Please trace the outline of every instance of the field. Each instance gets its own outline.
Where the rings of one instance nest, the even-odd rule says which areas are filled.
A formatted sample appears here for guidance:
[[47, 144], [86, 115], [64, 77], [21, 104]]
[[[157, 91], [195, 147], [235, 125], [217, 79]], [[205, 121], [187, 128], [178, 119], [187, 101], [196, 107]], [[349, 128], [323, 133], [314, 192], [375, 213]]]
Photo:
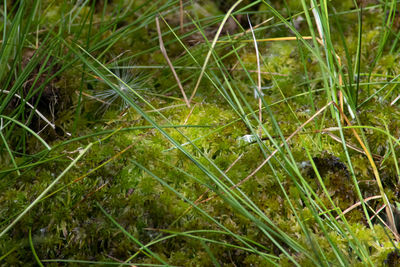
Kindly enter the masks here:
[[397, 1], [279, 0], [214, 0], [98, 0], [88, 1], [33, 0], [29, 1], [5, 1], [1, 4], [0, 95], [0, 266], [360, 266], [400, 266], [400, 171], [399, 167], [400, 141], [400, 42], [400, 8]]

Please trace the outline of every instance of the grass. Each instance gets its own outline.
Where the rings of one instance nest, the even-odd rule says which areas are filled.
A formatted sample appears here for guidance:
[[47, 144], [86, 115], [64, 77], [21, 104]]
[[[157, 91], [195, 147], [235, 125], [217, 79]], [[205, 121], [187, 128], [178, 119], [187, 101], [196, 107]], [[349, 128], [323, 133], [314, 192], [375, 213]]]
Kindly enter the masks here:
[[350, 1], [205, 1], [201, 5], [194, 1], [85, 1], [74, 4], [60, 1], [35, 1], [29, 7], [23, 2], [4, 2], [1, 11], [3, 18], [0, 63], [1, 100], [0, 109], [1, 164], [0, 175], [0, 261], [2, 265], [53, 265], [220, 266], [380, 266], [393, 264], [398, 253], [399, 153], [397, 91], [398, 66], [397, 1], [358, 3]]

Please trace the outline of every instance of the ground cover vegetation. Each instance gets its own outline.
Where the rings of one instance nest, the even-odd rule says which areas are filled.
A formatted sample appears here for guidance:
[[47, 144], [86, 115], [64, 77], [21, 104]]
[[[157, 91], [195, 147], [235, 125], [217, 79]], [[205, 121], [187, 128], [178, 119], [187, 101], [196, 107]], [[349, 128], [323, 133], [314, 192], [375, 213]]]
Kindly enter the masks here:
[[399, 117], [399, 9], [397, 1], [260, 0], [256, 1], [135, 0], [33, 1], [4, 1], [1, 5], [0, 84], [0, 265], [5, 266], [82, 266], [86, 265], [157, 266], [397, 266], [400, 258], [398, 247], [400, 226]]

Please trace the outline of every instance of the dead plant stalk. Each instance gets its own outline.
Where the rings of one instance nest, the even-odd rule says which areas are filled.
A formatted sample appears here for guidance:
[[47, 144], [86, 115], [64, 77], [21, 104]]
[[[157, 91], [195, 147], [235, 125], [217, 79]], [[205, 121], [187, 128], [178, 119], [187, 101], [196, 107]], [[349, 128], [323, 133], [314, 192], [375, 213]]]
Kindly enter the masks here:
[[161, 30], [160, 28], [158, 16], [154, 19], [156, 20], [157, 33], [158, 33], [160, 49], [163, 55], [166, 60], [168, 65], [170, 68], [177, 83], [179, 88], [180, 88], [182, 94], [185, 102], [188, 108], [189, 107], [190, 109], [190, 103], [188, 100], [185, 92], [178, 76], [174, 68], [172, 63], [169, 58], [167, 53], [163, 42]]

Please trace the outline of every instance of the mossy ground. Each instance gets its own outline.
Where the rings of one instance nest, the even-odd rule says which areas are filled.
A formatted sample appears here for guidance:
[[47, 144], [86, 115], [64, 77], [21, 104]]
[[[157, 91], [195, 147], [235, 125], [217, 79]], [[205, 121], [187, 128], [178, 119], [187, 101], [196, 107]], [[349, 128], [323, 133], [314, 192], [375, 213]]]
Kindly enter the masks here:
[[[155, 128], [129, 129], [150, 124], [133, 110], [112, 105], [101, 111], [102, 103], [84, 96], [78, 122], [74, 114], [77, 104], [80, 72], [78, 66], [64, 72], [58, 80], [56, 86], [69, 93], [72, 106], [60, 112], [55, 123], [65, 131], [80, 136], [103, 130], [116, 130], [113, 134], [93, 147], [65, 176], [57, 187], [63, 189], [42, 201], [27, 214], [0, 242], [0, 254], [11, 253], [1, 261], [3, 265], [13, 266], [34, 264], [28, 237], [31, 228], [34, 247], [40, 259], [73, 259], [97, 261], [126, 260], [140, 248], [109, 220], [99, 208], [98, 203], [128, 232], [145, 244], [167, 233], [209, 230], [195, 235], [235, 245], [237, 241], [227, 234], [212, 232], [220, 229], [173, 192], [138, 167], [140, 163], [192, 202], [214, 184], [192, 161], [170, 143]], [[184, 146], [194, 158], [218, 174], [215, 167], [206, 158], [210, 159], [220, 170], [226, 170], [239, 157], [238, 161], [228, 172], [229, 177], [236, 185], [263, 162], [264, 156], [256, 143], [248, 144], [239, 139], [250, 131], [238, 115], [206, 79], [201, 85], [191, 109], [183, 105], [179, 91], [169, 69], [147, 72], [148, 89], [143, 96], [166, 117], [162, 118], [156, 112], [147, 114], [161, 125], [180, 125], [179, 129], [166, 126], [165, 131], [181, 144], [189, 142], [177, 130], [181, 132], [197, 146], [198, 150], [189, 144]], [[322, 91], [321, 72], [314, 60], [306, 60], [310, 88], [314, 89], [312, 106], [306, 93], [304, 70], [296, 41], [260, 43], [260, 52], [264, 60], [262, 85], [269, 87], [262, 92], [283, 134], [290, 135], [318, 109], [327, 104], [326, 93]], [[281, 229], [306, 247], [312, 249], [282, 192], [282, 184], [299, 215], [310, 220], [306, 222], [323, 250], [329, 251], [329, 245], [309, 209], [304, 204], [292, 180], [283, 169], [290, 167], [278, 157], [271, 160], [274, 171], [267, 165], [241, 185], [241, 190]], [[3, 227], [36, 198], [71, 161], [82, 147], [107, 135], [106, 134], [61, 145], [48, 155], [52, 160], [24, 171], [22, 176], [10, 171], [0, 179], [0, 211]], [[224, 266], [268, 266], [264, 259], [250, 252], [213, 243], [205, 243], [188, 236], [179, 235], [151, 245], [151, 250], [172, 265], [185, 266], [210, 266], [214, 263], [208, 251]], [[309, 163], [305, 148], [316, 158], [329, 161], [333, 157], [347, 167], [342, 145], [328, 135], [315, 132], [315, 126], [332, 127], [337, 125], [330, 119], [329, 111], [318, 117], [288, 144], [298, 165]], [[233, 210], [221, 197], [217, 196], [198, 206], [234, 233], [262, 244], [266, 253], [275, 254], [281, 266], [291, 266], [291, 262], [277, 248], [249, 219]], [[345, 216], [354, 233], [368, 249], [375, 264], [383, 264], [388, 254], [393, 251], [392, 237], [379, 223], [369, 230], [361, 209], [355, 209]], [[373, 98], [359, 109], [360, 125], [367, 125], [385, 129], [385, 124], [394, 136], [399, 136], [400, 122], [398, 105], [390, 106], [389, 98], [379, 97], [394, 89], [389, 86], [386, 91]], [[365, 134], [371, 152], [381, 157], [377, 164], [383, 180], [385, 190], [391, 202], [399, 201], [399, 187], [393, 159], [385, 156], [389, 150], [387, 135], [367, 129]], [[336, 205], [344, 210], [358, 201], [351, 178], [340, 168], [332, 168], [322, 163], [320, 172], [330, 195]], [[143, 28], [131, 36], [117, 41], [112, 51], [115, 55], [128, 50], [128, 56], [158, 45], [154, 29]], [[368, 160], [361, 152], [349, 150], [354, 170], [364, 198], [379, 194]], [[379, 33], [374, 16], [366, 16], [363, 31], [362, 63], [373, 60]], [[400, 72], [398, 53], [385, 51], [384, 55], [371, 72], [383, 76], [373, 81], [386, 81]], [[231, 81], [241, 92], [243, 97], [257, 110], [257, 102], [254, 98], [254, 86], [243, 71], [231, 72]], [[159, 50], [135, 58], [137, 65], [166, 65]], [[254, 48], [250, 45], [238, 50], [245, 67], [251, 70], [257, 69]], [[332, 206], [315, 176], [303, 168], [304, 176], [326, 206]], [[350, 53], [356, 53], [356, 29], [348, 25], [344, 30]], [[352, 251], [346, 250], [348, 240], [331, 230], [330, 236], [337, 246], [350, 255]], [[184, 88], [193, 88], [196, 81], [190, 70], [178, 69], [178, 74], [182, 80], [189, 78]], [[359, 98], [364, 99], [383, 86], [382, 85], [361, 86]], [[86, 84], [85, 91], [98, 90], [106, 85], [94, 79]], [[133, 261], [143, 263], [159, 263], [141, 252]], [[305, 267], [312, 263], [304, 255], [294, 254], [295, 259]], [[3, 170], [14, 167], [5, 153], [1, 158]], [[170, 57], [179, 57], [182, 50], [172, 45], [168, 50]], [[61, 134], [49, 144], [56, 146], [66, 141], [68, 136]], [[223, 62], [228, 68], [237, 62], [233, 53]], [[210, 2], [202, 12], [221, 13]], [[204, 46], [193, 46], [193, 53], [198, 54], [209, 50]], [[46, 15], [57, 21], [58, 9], [54, 8]], [[348, 14], [339, 19], [352, 22], [356, 20], [356, 15]], [[272, 123], [265, 113], [264, 127], [272, 131]], [[358, 144], [350, 131], [345, 131], [347, 141]], [[335, 263], [335, 254], [327, 252], [327, 260]], [[41, 147], [32, 139], [30, 152]], [[270, 141], [264, 141], [269, 152], [275, 150]], [[289, 31], [276, 27], [273, 36]], [[361, 73], [369, 73], [368, 64], [361, 65]], [[345, 56], [338, 43], [337, 51], [341, 59]], [[214, 197], [215, 193], [209, 191], [203, 198]], [[352, 266], [363, 265], [355, 257]], [[175, 39], [169, 34], [164, 42]], [[18, 164], [25, 162], [22, 157], [17, 159]], [[367, 81], [367, 76], [361, 76], [361, 82]], [[291, 7], [296, 6], [293, 0], [288, 2]], [[217, 48], [217, 53], [226, 50]], [[59, 264], [47, 263], [51, 267]], [[373, 236], [379, 239], [379, 246]]]

